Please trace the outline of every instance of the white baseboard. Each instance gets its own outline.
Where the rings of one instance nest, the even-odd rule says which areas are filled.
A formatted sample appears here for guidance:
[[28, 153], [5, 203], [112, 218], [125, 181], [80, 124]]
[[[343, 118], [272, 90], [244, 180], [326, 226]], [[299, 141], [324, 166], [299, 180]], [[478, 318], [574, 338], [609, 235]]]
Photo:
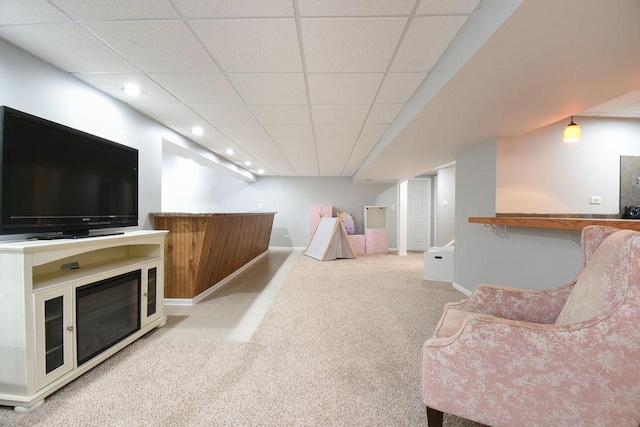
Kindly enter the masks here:
[[285, 247], [271, 246], [270, 245], [269, 250], [306, 250], [306, 247]]
[[453, 281], [452, 285], [455, 289], [461, 292], [467, 296], [468, 298], [472, 293], [473, 292], [461, 286], [454, 282]]

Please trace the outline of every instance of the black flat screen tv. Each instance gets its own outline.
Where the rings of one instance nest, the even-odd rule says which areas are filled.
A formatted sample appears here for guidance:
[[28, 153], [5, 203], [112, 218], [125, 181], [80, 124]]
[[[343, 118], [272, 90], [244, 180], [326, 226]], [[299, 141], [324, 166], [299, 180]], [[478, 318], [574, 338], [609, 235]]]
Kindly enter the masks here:
[[138, 225], [138, 150], [7, 107], [3, 105], [0, 109], [0, 234], [24, 234], [37, 233], [34, 237], [63, 238], [91, 236], [90, 230], [134, 226]]

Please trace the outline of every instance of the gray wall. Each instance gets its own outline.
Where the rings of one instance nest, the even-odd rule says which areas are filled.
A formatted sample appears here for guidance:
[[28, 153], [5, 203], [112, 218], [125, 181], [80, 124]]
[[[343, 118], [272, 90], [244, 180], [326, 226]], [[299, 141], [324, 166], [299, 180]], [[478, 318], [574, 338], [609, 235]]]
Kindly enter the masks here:
[[[571, 279], [578, 271], [580, 265], [581, 253], [580, 245], [572, 240], [577, 238], [576, 233], [572, 233], [555, 230], [543, 230], [509, 227], [506, 231], [506, 237], [501, 237], [482, 224], [469, 224], [468, 218], [474, 216], [494, 216], [496, 195], [496, 139], [491, 139], [475, 146], [459, 155], [456, 161], [456, 243], [454, 269], [454, 282], [471, 292], [478, 283], [494, 284], [527, 289], [544, 289], [557, 286]], [[505, 230], [500, 226], [500, 233]]]
[[[221, 212], [248, 211], [272, 211], [276, 212], [270, 245], [277, 247], [306, 247], [310, 238], [310, 207], [316, 205], [331, 205], [342, 211], [350, 213], [354, 217], [357, 234], [363, 234], [363, 209], [365, 205], [374, 205], [384, 202], [395, 203], [395, 184], [354, 184], [350, 177], [260, 177], [256, 183], [243, 182], [232, 178], [222, 177], [218, 201]], [[396, 225], [395, 210], [388, 209], [389, 215], [389, 238], [390, 246], [395, 246], [396, 237], [395, 228], [390, 226]]]
[[438, 169], [437, 174], [436, 182], [434, 211], [435, 213], [435, 233], [434, 246], [444, 246], [456, 239], [455, 226], [456, 198], [455, 194], [456, 172], [456, 167], [452, 166], [447, 168]]
[[[166, 187], [187, 189], [166, 209], [192, 212], [217, 210], [215, 196], [216, 176], [229, 172], [228, 180], [250, 180], [252, 175], [183, 136], [132, 109], [128, 105], [105, 94], [49, 64], [0, 39], [0, 105], [4, 105], [139, 149], [139, 228], [152, 229], [148, 213], [161, 211], [162, 187], [163, 178]], [[207, 162], [207, 168], [174, 155], [163, 163], [163, 147], [172, 146], [182, 152], [190, 152], [197, 158]], [[0, 236], [1, 241], [26, 237], [20, 235]], [[164, 176], [163, 166], [167, 166], [170, 175]], [[187, 173], [172, 175], [178, 168]], [[177, 167], [178, 160], [188, 165]]]
[[[139, 228], [151, 228], [147, 213], [160, 210], [161, 142], [163, 137], [171, 137], [177, 140], [184, 138], [131, 109], [126, 105], [94, 89], [77, 79], [19, 49], [0, 38], [0, 105], [4, 105], [133, 147], [139, 150], [140, 167], [139, 172]], [[3, 236], [4, 240], [19, 236]]]

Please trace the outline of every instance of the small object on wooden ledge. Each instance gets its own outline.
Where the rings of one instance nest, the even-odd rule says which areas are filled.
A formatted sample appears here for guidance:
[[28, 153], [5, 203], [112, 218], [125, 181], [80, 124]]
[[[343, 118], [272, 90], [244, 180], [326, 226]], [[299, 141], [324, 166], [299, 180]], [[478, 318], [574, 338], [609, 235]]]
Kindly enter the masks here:
[[624, 208], [624, 212], [622, 216], [622, 218], [629, 219], [640, 219], [640, 206], [625, 206]]

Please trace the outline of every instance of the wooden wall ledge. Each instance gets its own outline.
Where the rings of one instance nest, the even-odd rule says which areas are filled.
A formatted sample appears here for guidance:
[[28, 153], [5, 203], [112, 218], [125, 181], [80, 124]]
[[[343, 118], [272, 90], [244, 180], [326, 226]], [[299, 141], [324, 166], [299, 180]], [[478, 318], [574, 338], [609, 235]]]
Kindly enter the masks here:
[[494, 217], [470, 217], [467, 222], [481, 224], [533, 228], [559, 229], [566, 230], [581, 230], [585, 227], [591, 225], [600, 225], [613, 227], [623, 229], [628, 229], [640, 231], [640, 220], [613, 219], [591, 218], [546, 217], [508, 216], [498, 216]]

